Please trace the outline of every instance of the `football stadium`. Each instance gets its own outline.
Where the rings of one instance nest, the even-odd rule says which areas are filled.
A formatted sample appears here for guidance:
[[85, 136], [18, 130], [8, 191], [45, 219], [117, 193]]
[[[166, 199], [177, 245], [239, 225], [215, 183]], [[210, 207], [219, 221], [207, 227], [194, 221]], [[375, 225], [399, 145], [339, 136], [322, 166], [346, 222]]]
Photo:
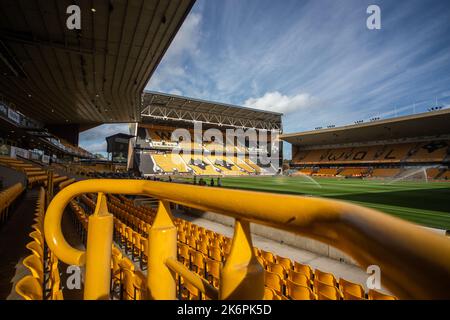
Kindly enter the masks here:
[[[145, 89], [196, 2], [187, 0], [77, 1], [73, 13], [82, 17], [82, 29], [65, 26], [72, 2], [59, 0], [33, 1], [0, 0], [0, 10], [8, 13], [0, 23], [0, 213], [0, 300], [369, 300], [450, 299], [450, 108], [436, 108], [408, 115], [377, 118], [348, 125], [318, 127], [313, 131], [285, 132], [285, 113]], [[107, 123], [126, 123], [128, 130], [106, 137], [108, 159], [103, 159], [80, 146], [79, 134]]]

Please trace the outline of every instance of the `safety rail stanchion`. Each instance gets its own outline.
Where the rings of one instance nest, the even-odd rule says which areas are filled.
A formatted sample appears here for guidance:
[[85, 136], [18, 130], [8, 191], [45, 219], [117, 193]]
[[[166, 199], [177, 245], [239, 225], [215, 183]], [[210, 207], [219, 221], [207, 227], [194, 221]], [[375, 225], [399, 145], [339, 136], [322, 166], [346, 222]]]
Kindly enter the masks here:
[[251, 236], [249, 222], [241, 219], [236, 219], [235, 222], [234, 234], [230, 253], [222, 270], [220, 276], [220, 284], [221, 282], [219, 297], [222, 300], [259, 300], [263, 299], [264, 293], [264, 269], [258, 261], [254, 253]]
[[170, 270], [166, 264], [166, 260], [171, 258], [176, 260], [177, 256], [177, 229], [174, 223], [170, 209], [170, 203], [166, 201], [160, 201], [157, 213], [153, 224], [149, 231], [148, 240], [148, 261], [147, 282], [150, 298], [158, 300], [172, 300], [176, 299], [176, 282], [175, 273]]
[[86, 263], [86, 276], [84, 292], [84, 299], [89, 300], [102, 300], [109, 299], [110, 289], [112, 239], [113, 229], [113, 216], [108, 211], [106, 197], [103, 193], [99, 193], [94, 214], [89, 216], [87, 242]]

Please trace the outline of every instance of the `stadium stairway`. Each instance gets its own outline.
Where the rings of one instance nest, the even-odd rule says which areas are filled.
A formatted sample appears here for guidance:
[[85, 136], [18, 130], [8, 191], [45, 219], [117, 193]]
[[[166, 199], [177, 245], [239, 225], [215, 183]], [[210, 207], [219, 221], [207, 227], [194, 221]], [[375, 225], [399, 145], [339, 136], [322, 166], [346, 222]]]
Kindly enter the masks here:
[[25, 174], [22, 173], [10, 168], [0, 165], [0, 180], [2, 181], [3, 185], [2, 187], [6, 189], [7, 188], [19, 182], [25, 185], [27, 180]]
[[[155, 165], [152, 158], [149, 154], [136, 154], [136, 158], [135, 161], [137, 162], [139, 169], [140, 172], [144, 175], [150, 174], [154, 174], [155, 173], [154, 168]], [[145, 156], [145, 161], [144, 159]]]

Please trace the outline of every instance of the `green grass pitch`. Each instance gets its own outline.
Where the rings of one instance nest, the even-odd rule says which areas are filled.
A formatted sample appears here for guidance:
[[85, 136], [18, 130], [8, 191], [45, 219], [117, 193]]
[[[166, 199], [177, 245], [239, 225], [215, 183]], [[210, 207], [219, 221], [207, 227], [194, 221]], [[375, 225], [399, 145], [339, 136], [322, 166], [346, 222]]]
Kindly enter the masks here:
[[323, 178], [315, 178], [321, 187], [303, 177], [289, 177], [281, 176], [279, 177], [230, 177], [222, 178], [222, 187], [234, 188], [258, 191], [300, 195], [308, 195], [347, 201], [384, 212], [428, 227], [450, 230], [450, 182], [419, 182], [405, 181], [390, 183], [388, 181], [351, 179]]

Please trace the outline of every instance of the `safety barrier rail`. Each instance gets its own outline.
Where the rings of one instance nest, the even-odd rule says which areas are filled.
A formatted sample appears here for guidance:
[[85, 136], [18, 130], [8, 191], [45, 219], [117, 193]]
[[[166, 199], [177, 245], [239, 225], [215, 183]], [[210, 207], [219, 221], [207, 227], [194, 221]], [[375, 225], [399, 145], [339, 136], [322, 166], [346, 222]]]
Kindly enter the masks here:
[[[60, 260], [71, 265], [86, 266], [84, 299], [105, 299], [109, 298], [110, 282], [111, 248], [113, 229], [113, 216], [108, 212], [105, 194], [147, 195], [159, 199], [160, 203], [155, 220], [149, 232], [148, 265], [147, 285], [150, 299], [176, 299], [176, 281], [173, 271], [182, 275], [190, 283], [206, 294], [216, 297], [215, 291], [207, 287], [201, 279], [190, 275], [176, 262], [177, 252], [177, 232], [170, 209], [170, 202], [201, 210], [214, 212], [235, 218], [235, 230], [230, 254], [221, 273], [220, 287], [216, 296], [220, 299], [262, 299], [264, 292], [264, 271], [254, 255], [250, 230], [250, 222], [266, 225], [312, 238], [335, 247], [350, 255], [364, 268], [374, 264], [380, 267], [383, 284], [398, 297], [404, 299], [439, 299], [450, 298], [450, 240], [418, 226], [373, 210], [344, 202], [316, 198], [214, 188], [138, 180], [86, 180], [69, 185], [59, 192], [48, 207], [45, 219], [45, 237], [49, 247]], [[64, 209], [71, 199], [84, 193], [99, 193], [95, 213], [89, 217], [87, 248], [86, 252], [71, 247], [66, 241], [61, 230], [61, 220]]]

